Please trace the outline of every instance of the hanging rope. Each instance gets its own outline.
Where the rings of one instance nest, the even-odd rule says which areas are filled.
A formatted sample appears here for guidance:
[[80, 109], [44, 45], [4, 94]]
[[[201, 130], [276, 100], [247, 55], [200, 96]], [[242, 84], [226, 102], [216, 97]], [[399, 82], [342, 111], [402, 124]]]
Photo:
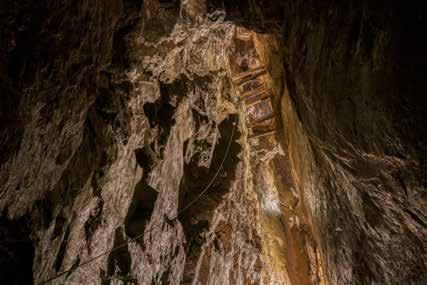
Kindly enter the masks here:
[[[210, 188], [218, 176], [230, 151], [237, 123], [238, 116], [236, 115], [233, 125], [232, 132], [227, 147], [226, 151], [219, 167], [214, 175], [209, 182], [196, 198], [189, 203], [182, 209], [177, 213], [177, 217], [185, 211], [192, 205], [198, 201]], [[69, 270], [64, 271], [57, 275], [39, 283], [40, 284], [45, 284], [55, 280], [92, 262], [108, 254], [124, 247], [131, 241], [135, 242], [136, 241], [143, 237], [145, 233], [143, 233], [109, 250], [105, 251], [90, 259], [76, 266], [72, 266]], [[159, 227], [164, 226], [163, 225], [157, 225], [152, 227], [149, 232], [150, 232]]]

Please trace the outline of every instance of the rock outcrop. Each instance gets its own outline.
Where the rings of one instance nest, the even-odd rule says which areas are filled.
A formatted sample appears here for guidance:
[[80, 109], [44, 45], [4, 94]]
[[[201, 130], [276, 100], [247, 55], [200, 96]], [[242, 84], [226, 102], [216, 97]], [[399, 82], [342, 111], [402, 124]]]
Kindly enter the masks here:
[[4, 1], [0, 5], [0, 79], [2, 92], [0, 106], [0, 284], [204, 284], [423, 284], [426, 280], [426, 249], [427, 227], [425, 185], [426, 137], [424, 88], [427, 44], [423, 36], [427, 11], [405, 3], [386, 3], [288, 0], [226, 1], [196, 0]]

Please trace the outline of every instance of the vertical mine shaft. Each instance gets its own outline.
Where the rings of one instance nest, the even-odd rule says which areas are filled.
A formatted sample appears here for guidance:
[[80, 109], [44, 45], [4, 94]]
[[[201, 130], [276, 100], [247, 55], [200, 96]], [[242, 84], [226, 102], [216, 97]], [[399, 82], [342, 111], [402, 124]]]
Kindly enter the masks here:
[[96, 284], [293, 285], [426, 284], [426, 144], [425, 103], [427, 10], [407, 1], [259, 0], [101, 0], [23, 1], [1, 0], [0, 11], [0, 284]]
[[[292, 173], [291, 164], [285, 152], [288, 148], [282, 126], [280, 99], [276, 94], [281, 94], [282, 90], [275, 80], [280, 75], [275, 62], [270, 58], [272, 54], [276, 53], [280, 54], [280, 40], [274, 36], [262, 35], [242, 27], [237, 27], [234, 44], [230, 58], [230, 70], [236, 93], [242, 103], [245, 124], [249, 132], [245, 142], [246, 148], [250, 154], [248, 161], [250, 189], [256, 193], [259, 207], [259, 228], [263, 266], [263, 280], [268, 284], [320, 284], [324, 282], [318, 248], [309, 223], [309, 218]], [[271, 75], [271, 70], [277, 73]], [[283, 70], [279, 70], [283, 77]]]

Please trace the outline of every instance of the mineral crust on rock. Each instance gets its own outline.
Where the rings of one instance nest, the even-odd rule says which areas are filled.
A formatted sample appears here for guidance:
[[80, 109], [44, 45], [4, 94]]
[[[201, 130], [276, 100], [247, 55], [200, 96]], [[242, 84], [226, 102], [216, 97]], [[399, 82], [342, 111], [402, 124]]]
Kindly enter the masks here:
[[426, 154], [425, 93], [427, 50], [425, 35], [427, 10], [410, 3], [361, 1], [243, 0], [138, 0], [20, 1], [2, 0], [0, 6], [0, 284], [245, 284], [324, 284], [425, 284], [427, 280]]

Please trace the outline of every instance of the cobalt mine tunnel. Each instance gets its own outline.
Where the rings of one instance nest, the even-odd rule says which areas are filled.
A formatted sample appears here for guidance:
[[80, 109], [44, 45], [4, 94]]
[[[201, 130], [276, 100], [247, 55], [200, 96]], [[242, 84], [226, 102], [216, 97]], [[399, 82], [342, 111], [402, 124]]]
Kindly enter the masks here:
[[0, 5], [0, 284], [252, 284], [322, 285], [363, 284], [427, 284], [426, 150], [425, 97], [427, 40], [424, 35], [427, 24], [427, 11], [421, 4], [398, 1], [220, 0], [62, 0], [21, 1], [1, 0]]

